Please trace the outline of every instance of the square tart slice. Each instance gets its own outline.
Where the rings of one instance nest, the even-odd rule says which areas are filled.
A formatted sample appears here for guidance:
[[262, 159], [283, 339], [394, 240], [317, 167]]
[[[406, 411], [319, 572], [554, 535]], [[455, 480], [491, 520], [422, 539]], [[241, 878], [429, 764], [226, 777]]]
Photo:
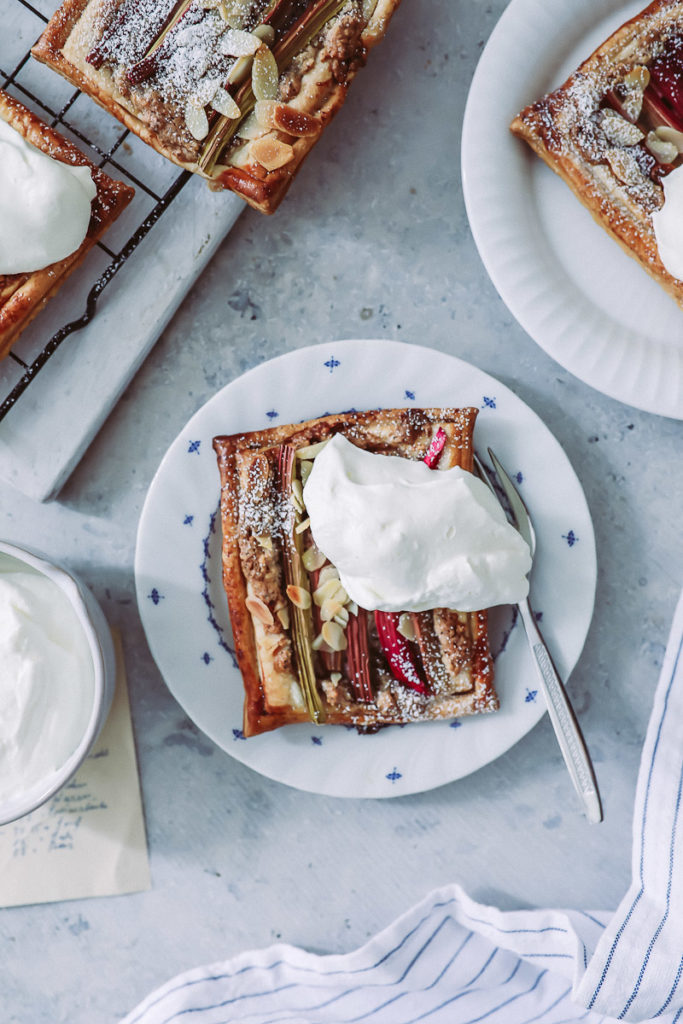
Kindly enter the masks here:
[[[223, 573], [238, 660], [245, 688], [244, 732], [247, 737], [287, 724], [305, 722], [351, 725], [368, 732], [385, 725], [447, 718], [497, 710], [498, 702], [493, 683], [493, 664], [488, 642], [487, 612], [460, 613], [448, 609], [380, 616], [354, 605], [340, 587], [336, 570], [314, 546], [303, 504], [302, 487], [323, 442], [340, 432], [357, 446], [373, 452], [418, 460], [425, 458], [440, 427], [446, 438], [435, 471], [458, 466], [471, 472], [473, 463], [472, 435], [477, 409], [402, 409], [332, 415], [298, 424], [214, 439], [221, 479], [221, 504]], [[422, 684], [416, 689], [395, 677], [387, 656], [387, 643], [396, 658], [408, 657]]]
[[82, 261], [89, 250], [116, 219], [133, 197], [134, 190], [121, 182], [112, 179], [88, 160], [79, 149], [8, 94], [0, 90], [0, 117], [31, 144], [56, 160], [68, 164], [90, 166], [97, 191], [91, 205], [91, 217], [87, 235], [80, 247], [66, 258], [34, 272], [0, 275], [0, 359], [7, 354], [23, 330], [57, 291], [68, 276]]
[[560, 87], [523, 110], [511, 123], [511, 132], [523, 139], [568, 184], [597, 222], [683, 306], [683, 282], [668, 272], [661, 261], [651, 217], [664, 204], [663, 178], [681, 163], [683, 141], [683, 4], [680, 0], [655, 0], [636, 17], [622, 25]]
[[63, 75], [107, 109], [163, 156], [207, 179], [213, 188], [233, 190], [262, 212], [272, 213], [281, 201], [301, 163], [344, 101], [349, 85], [372, 47], [380, 41], [400, 0], [212, 0], [160, 0], [153, 4], [130, 0], [65, 0], [33, 49], [33, 55]]

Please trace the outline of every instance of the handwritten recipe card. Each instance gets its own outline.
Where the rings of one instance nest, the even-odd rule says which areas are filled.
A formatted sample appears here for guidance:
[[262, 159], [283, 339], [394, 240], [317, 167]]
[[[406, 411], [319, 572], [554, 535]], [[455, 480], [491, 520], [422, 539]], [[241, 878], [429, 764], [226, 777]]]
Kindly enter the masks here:
[[139, 782], [122, 650], [119, 637], [115, 635], [117, 670], [115, 693], [109, 717], [93, 749], [75, 776], [43, 807], [15, 822], [0, 828], [0, 906], [6, 907], [71, 899], [121, 894], [150, 888], [150, 876]]

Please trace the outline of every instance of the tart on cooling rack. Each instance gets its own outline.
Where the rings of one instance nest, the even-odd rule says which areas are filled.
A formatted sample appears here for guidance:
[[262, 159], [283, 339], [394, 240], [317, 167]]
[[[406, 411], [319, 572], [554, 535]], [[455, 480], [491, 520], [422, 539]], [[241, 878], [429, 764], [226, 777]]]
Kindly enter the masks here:
[[[6, 266], [0, 266], [0, 358], [6, 355], [22, 331], [60, 287], [69, 274], [75, 269], [98, 239], [116, 219], [133, 196], [133, 189], [109, 177], [89, 161], [79, 149], [12, 97], [0, 90], [0, 121], [4, 125], [0, 145], [16, 148], [11, 134], [15, 132], [32, 147], [56, 162], [74, 167], [87, 167], [91, 173], [90, 191], [93, 197], [85, 214], [83, 225], [85, 236], [82, 241], [76, 240], [74, 250], [60, 259], [48, 263], [34, 269], [8, 269], [14, 262], [7, 224], [3, 224], [2, 257], [11, 260]], [[3, 173], [10, 175], [4, 186], [12, 192], [2, 197], [19, 213], [23, 201], [32, 205], [35, 213], [39, 185], [31, 174], [29, 161], [34, 150], [29, 150], [14, 161], [3, 158]], [[42, 248], [41, 237], [21, 239], [29, 249]], [[50, 225], [44, 222], [33, 229], [38, 233], [50, 231]], [[18, 172], [19, 180], [15, 179], [14, 172], [18, 167], [26, 170]], [[24, 196], [22, 176], [26, 173]], [[16, 224], [21, 226], [21, 217], [17, 217]], [[12, 129], [12, 133], [6, 133], [6, 126]]]
[[683, 0], [656, 0], [634, 18], [623, 25], [600, 46], [561, 87], [525, 108], [513, 121], [510, 130], [524, 140], [569, 185], [597, 222], [683, 306], [683, 285], [680, 253], [677, 262], [667, 255], [663, 224], [675, 210], [672, 201], [664, 216], [665, 196], [680, 174], [683, 145]]
[[95, 99], [156, 150], [179, 165], [207, 178], [213, 188], [234, 190], [260, 211], [272, 213], [281, 201], [301, 163], [344, 100], [348, 87], [370, 50], [381, 39], [400, 0], [161, 0], [153, 5], [129, 0], [65, 0], [31, 52]]
[[354, 602], [341, 583], [339, 572], [314, 541], [305, 502], [324, 446], [340, 435], [361, 451], [425, 462], [431, 470], [462, 468], [470, 478], [473, 460], [472, 435], [477, 409], [458, 409], [406, 409], [332, 415], [298, 424], [214, 439], [222, 485], [221, 502], [223, 573], [238, 660], [245, 687], [244, 732], [249, 736], [291, 723], [306, 722], [352, 725], [367, 731], [381, 726], [495, 711], [498, 707], [487, 629], [487, 611], [458, 612], [443, 607], [404, 613], [367, 610]]

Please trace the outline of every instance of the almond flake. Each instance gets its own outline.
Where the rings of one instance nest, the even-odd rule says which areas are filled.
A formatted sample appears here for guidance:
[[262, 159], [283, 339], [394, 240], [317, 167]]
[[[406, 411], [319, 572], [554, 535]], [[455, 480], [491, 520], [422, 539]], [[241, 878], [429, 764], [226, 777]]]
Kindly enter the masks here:
[[301, 587], [293, 585], [288, 585], [286, 589], [287, 596], [294, 605], [304, 610], [306, 610], [311, 607], [311, 596], [308, 591]]
[[644, 134], [638, 127], [616, 112], [605, 110], [600, 119], [600, 126], [607, 139], [612, 145], [625, 146], [635, 145], [644, 138]]
[[[268, 46], [262, 43], [255, 52], [252, 70], [252, 88], [256, 100], [268, 100], [277, 98], [279, 89], [279, 72], [275, 58]], [[258, 41], [252, 36], [252, 41], [258, 45]]]
[[338, 672], [334, 672], [330, 674], [330, 681], [334, 687], [340, 682], [342, 678], [342, 674]]
[[325, 622], [322, 627], [321, 634], [324, 642], [335, 652], [344, 651], [347, 647], [347, 640], [343, 629], [338, 623], [332, 622]]
[[241, 112], [239, 107], [228, 91], [220, 87], [216, 92], [211, 101], [211, 106], [220, 114], [229, 118], [236, 119], [240, 117]]
[[398, 632], [406, 639], [410, 641], [415, 640], [415, 631], [411, 615], [408, 613], [402, 613], [399, 618], [399, 622], [397, 628]]
[[258, 39], [253, 36], [251, 32], [246, 32], [240, 29], [228, 29], [221, 37], [217, 47], [223, 55], [237, 57], [245, 57], [255, 54], [261, 45]]
[[192, 137], [198, 141], [203, 140], [208, 135], [209, 129], [209, 121], [203, 108], [190, 100], [186, 105], [184, 113], [186, 125]]
[[313, 592], [313, 599], [317, 606], [322, 606], [325, 601], [335, 595], [340, 587], [339, 578], [329, 578]]
[[649, 152], [654, 156], [658, 163], [666, 165], [671, 164], [676, 160], [679, 154], [679, 150], [673, 142], [665, 141], [654, 131], [648, 134], [646, 141], [646, 146]]
[[274, 620], [273, 616], [267, 605], [257, 596], [251, 595], [245, 599], [245, 606], [253, 616], [266, 625], [274, 625]]
[[324, 565], [326, 557], [317, 547], [311, 546], [302, 554], [302, 562], [305, 568], [308, 572], [312, 572]]
[[255, 27], [252, 31], [252, 33], [259, 41], [264, 43], [269, 46], [274, 42], [276, 33], [272, 26], [268, 24], [262, 24]]
[[336, 567], [330, 564], [331, 565], [324, 566], [321, 571], [318, 582], [319, 586], [321, 586], [330, 579], [339, 580], [339, 573]]
[[232, 85], [240, 85], [247, 77], [251, 68], [253, 58], [249, 56], [247, 57], [239, 57], [230, 69], [227, 76], [227, 84]]
[[660, 140], [667, 142], [669, 142], [676, 146], [679, 153], [683, 152], [683, 132], [680, 131], [672, 127], [662, 125], [655, 129], [655, 133]]
[[277, 617], [281, 624], [284, 629], [288, 629], [290, 624], [289, 609], [285, 606], [281, 606], [276, 612]]
[[329, 598], [323, 602], [320, 611], [322, 621], [331, 621], [343, 610], [343, 604], [333, 598]]
[[297, 525], [295, 529], [295, 533], [300, 534], [306, 531], [310, 526], [310, 518], [307, 518]]
[[268, 132], [258, 122], [254, 113], [252, 111], [239, 127], [236, 133], [238, 138], [249, 140], [254, 140], [262, 137]]
[[624, 77], [624, 84], [628, 87], [636, 87], [643, 91], [646, 89], [650, 81], [650, 73], [648, 68], [643, 65], [637, 65]]
[[274, 100], [260, 100], [255, 103], [254, 111], [256, 118], [260, 125], [268, 129], [275, 127], [275, 110], [279, 104]]

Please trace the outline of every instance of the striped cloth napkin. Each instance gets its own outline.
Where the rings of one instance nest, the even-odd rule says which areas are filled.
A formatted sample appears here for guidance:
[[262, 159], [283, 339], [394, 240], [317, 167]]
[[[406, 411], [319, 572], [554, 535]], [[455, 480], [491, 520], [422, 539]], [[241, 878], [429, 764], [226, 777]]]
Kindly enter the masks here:
[[683, 1019], [683, 825], [679, 822], [683, 779], [683, 596], [676, 612], [642, 756], [634, 813], [633, 883], [615, 915], [573, 911], [502, 912], [473, 902], [456, 884], [436, 891], [356, 952], [320, 957], [283, 944], [189, 971], [152, 993], [122, 1024], [332, 1024], [417, 1024], [533, 1024], [597, 1024], [618, 1020], [672, 1024]]

